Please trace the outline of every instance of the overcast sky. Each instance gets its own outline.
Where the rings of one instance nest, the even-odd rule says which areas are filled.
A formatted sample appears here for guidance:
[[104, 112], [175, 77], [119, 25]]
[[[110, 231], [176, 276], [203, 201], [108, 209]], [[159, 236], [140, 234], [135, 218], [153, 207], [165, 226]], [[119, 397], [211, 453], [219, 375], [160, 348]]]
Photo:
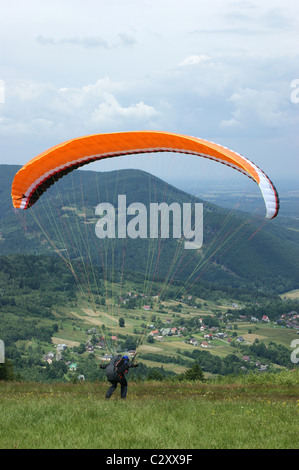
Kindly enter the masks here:
[[222, 144], [244, 155], [261, 167], [272, 179], [299, 175], [299, 0], [257, 0], [247, 1], [219, 0], [79, 0], [1, 0], [0, 23], [1, 62], [0, 67], [0, 163], [22, 164], [49, 147], [71, 138], [93, 133], [148, 129], [169, 131], [196, 136]]

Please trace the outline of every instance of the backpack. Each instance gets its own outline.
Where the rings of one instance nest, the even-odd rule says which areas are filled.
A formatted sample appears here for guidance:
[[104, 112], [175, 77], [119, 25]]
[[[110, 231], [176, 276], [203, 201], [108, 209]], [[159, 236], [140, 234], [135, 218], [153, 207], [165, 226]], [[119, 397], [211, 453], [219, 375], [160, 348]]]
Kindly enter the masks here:
[[123, 357], [122, 357], [115, 363], [114, 367], [116, 374], [119, 379], [122, 379], [124, 375], [128, 372], [128, 368], [129, 362]]

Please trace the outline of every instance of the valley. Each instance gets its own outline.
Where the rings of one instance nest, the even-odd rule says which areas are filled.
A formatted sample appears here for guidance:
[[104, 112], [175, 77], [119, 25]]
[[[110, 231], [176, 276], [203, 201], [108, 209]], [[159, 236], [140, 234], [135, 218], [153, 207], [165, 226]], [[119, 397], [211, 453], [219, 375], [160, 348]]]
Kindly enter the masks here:
[[[5, 340], [7, 357], [13, 361], [15, 373], [24, 378], [34, 377], [39, 381], [58, 380], [68, 381], [80, 376], [92, 381], [101, 379], [101, 372], [98, 368], [99, 363], [120, 352], [136, 358], [142, 366], [139, 378], [149, 376], [152, 370], [157, 377], [174, 377], [183, 373], [199, 360], [206, 378], [219, 374], [277, 371], [296, 367], [291, 361], [291, 343], [298, 338], [299, 326], [298, 303], [286, 293], [276, 297], [258, 297], [252, 303], [244, 293], [242, 299], [230, 296], [213, 288], [204, 298], [191, 295], [177, 299], [170, 297], [162, 302], [157, 294], [144, 298], [141, 286], [130, 281], [121, 285], [106, 281], [106, 292], [113, 292], [113, 296], [95, 298], [95, 308], [86, 305], [86, 299], [74, 291], [68, 296], [61, 292], [59, 296], [52, 297], [50, 291], [57, 279], [53, 274], [51, 283], [38, 290], [41, 305], [48, 303], [47, 307], [33, 311], [29, 298], [27, 289], [27, 315], [23, 311], [24, 297], [15, 295], [13, 301], [2, 303], [0, 310], [1, 321], [0, 336]], [[35, 260], [31, 257], [24, 258], [27, 266]], [[224, 364], [228, 357], [233, 364], [231, 368]], [[151, 287], [159, 291], [159, 282]], [[29, 325], [35, 324], [35, 334]], [[19, 265], [17, 270], [21, 273], [23, 267]], [[54, 262], [46, 258], [44, 263]]]
[[[266, 224], [260, 219], [245, 212], [232, 211], [190, 195], [142, 171], [130, 170], [103, 173], [88, 171], [77, 171], [64, 178], [63, 186], [58, 181], [37, 204], [35, 211], [14, 212], [11, 207], [10, 194], [11, 179], [18, 168], [3, 164], [1, 175], [3, 203], [0, 220], [0, 278], [1, 286], [0, 309], [0, 337], [5, 343], [7, 360], [12, 362], [16, 378], [42, 382], [84, 380], [105, 380], [97, 365], [119, 351], [135, 355], [141, 366], [133, 376], [140, 380], [153, 377], [160, 379], [179, 377], [197, 362], [206, 378], [229, 374], [270, 372], [297, 367], [291, 360], [292, 342], [298, 338], [298, 262], [297, 218], [284, 216]], [[115, 202], [117, 194], [126, 194], [128, 205], [137, 200], [146, 208], [151, 201], [186, 204], [203, 201], [204, 215], [204, 245], [198, 250], [184, 250], [183, 239], [97, 239], [93, 229], [99, 219], [94, 213], [98, 201]], [[219, 201], [229, 205], [229, 199], [219, 192]]]

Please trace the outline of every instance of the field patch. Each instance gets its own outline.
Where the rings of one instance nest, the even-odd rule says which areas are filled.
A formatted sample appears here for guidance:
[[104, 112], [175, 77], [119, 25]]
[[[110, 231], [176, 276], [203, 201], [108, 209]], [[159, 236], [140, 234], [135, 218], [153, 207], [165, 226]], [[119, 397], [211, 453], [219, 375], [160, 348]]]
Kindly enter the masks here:
[[293, 290], [280, 295], [281, 298], [284, 299], [293, 299], [291, 300], [299, 299], [299, 289], [295, 289], [297, 290]]
[[252, 343], [257, 339], [257, 340], [261, 341], [267, 338], [268, 337], [257, 334], [249, 333], [247, 334], [243, 334], [242, 337], [243, 337], [245, 341]]
[[57, 337], [52, 337], [52, 340], [53, 344], [64, 344], [69, 347], [73, 347], [81, 345], [80, 344], [80, 343], [76, 341], [73, 341]]
[[103, 322], [101, 321], [96, 317], [88, 316], [89, 315], [85, 316], [80, 315], [76, 312], [72, 312], [74, 311], [70, 312], [77, 318], [85, 322], [87, 322], [91, 324], [96, 326], [100, 326], [103, 325]]
[[143, 344], [139, 347], [138, 351], [141, 352], [139, 353], [146, 352], [154, 353], [163, 351], [163, 349], [159, 347], [153, 346], [147, 344]]
[[[124, 315], [118, 314], [112, 315], [105, 312], [99, 311], [94, 312], [92, 309], [88, 308], [82, 308], [82, 309], [86, 314], [87, 316], [99, 319], [103, 319], [103, 321], [99, 320], [101, 323], [102, 324], [104, 323], [104, 318], [118, 324], [119, 320], [119, 317], [123, 316], [127, 317], [123, 314]], [[131, 324], [132, 323], [128, 322], [126, 318], [125, 319], [126, 326], [130, 326]]]

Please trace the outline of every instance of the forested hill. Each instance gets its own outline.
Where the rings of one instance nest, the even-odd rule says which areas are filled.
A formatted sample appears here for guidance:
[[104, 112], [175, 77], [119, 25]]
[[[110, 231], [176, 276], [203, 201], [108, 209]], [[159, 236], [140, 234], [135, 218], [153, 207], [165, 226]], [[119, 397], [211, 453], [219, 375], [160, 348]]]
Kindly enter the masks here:
[[[114, 261], [108, 268], [129, 272], [145, 273], [149, 265], [149, 248], [153, 258], [160, 261], [153, 263], [151, 275], [163, 281], [169, 272], [170, 265], [176, 258], [179, 240], [170, 238], [152, 247], [148, 239], [122, 240], [114, 239], [112, 244], [106, 244], [94, 236], [94, 228], [98, 219], [95, 215], [95, 207], [100, 202], [109, 202], [117, 206], [117, 194], [126, 194], [127, 206], [133, 202], [139, 202], [148, 207], [149, 201], [173, 203], [201, 202], [192, 196], [167, 184], [158, 178], [139, 170], [123, 170], [102, 173], [98, 172], [77, 170], [56, 183], [41, 197], [32, 210], [39, 214], [40, 220], [57, 247], [61, 250], [67, 250], [72, 257], [72, 236], [81, 241], [83, 231], [88, 237], [83, 246], [90, 246], [89, 261], [99, 265], [98, 252], [107, 245], [106, 257]], [[199, 253], [195, 255], [194, 250], [187, 250], [183, 253], [184, 263], [175, 266], [172, 280], [183, 280], [193, 273], [192, 281], [198, 277], [201, 281], [224, 286], [243, 287], [275, 292], [281, 292], [298, 288], [299, 270], [298, 261], [299, 255], [299, 245], [296, 231], [288, 229], [285, 217], [282, 224], [278, 217], [266, 224], [260, 219], [252, 219], [248, 222], [248, 214], [223, 209], [204, 201], [204, 244]], [[30, 211], [14, 211], [11, 200], [11, 185], [15, 174], [21, 167], [14, 165], [0, 165], [0, 187], [1, 201], [0, 224], [0, 255], [18, 254], [55, 254], [53, 247], [47, 243], [44, 236], [36, 230]], [[69, 242], [64, 239], [67, 246], [63, 246], [57, 227], [49, 219], [59, 213], [60, 227], [67, 222], [68, 228]], [[200, 262], [202, 267], [200, 271], [196, 270]]]

